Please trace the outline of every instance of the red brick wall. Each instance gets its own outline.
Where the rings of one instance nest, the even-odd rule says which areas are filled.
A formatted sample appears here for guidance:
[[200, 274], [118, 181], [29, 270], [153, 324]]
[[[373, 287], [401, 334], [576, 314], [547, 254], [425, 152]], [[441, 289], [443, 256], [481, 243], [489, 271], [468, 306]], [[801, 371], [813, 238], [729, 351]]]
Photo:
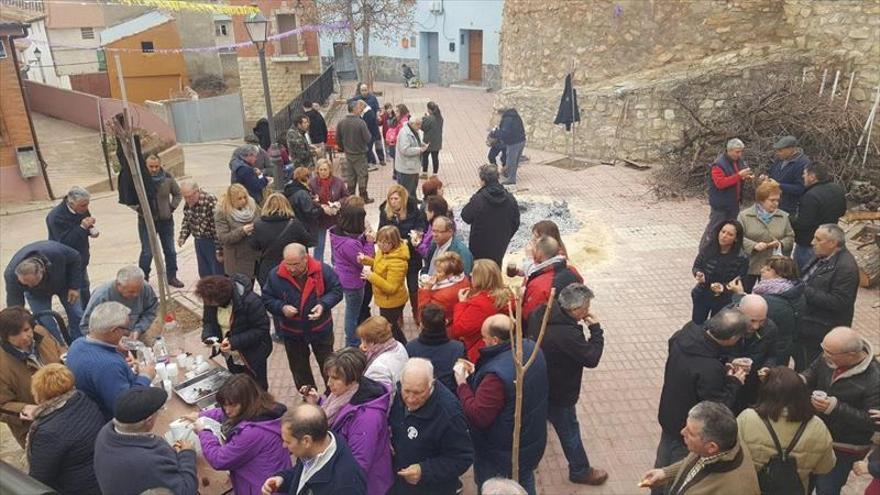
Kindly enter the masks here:
[[14, 65], [12, 47], [8, 36], [0, 35], [0, 40], [6, 49], [6, 58], [0, 59], [0, 123], [2, 135], [0, 139], [0, 202], [25, 201], [48, 199], [48, 194], [42, 177], [24, 178], [20, 175], [16, 154], [16, 147], [25, 146], [33, 146], [34, 141]]

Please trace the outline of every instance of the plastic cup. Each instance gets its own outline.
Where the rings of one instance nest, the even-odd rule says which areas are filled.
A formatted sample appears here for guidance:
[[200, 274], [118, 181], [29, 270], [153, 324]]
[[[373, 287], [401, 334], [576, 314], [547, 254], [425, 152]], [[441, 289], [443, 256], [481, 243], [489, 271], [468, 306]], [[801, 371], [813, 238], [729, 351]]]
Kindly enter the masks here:
[[178, 380], [179, 368], [177, 363], [171, 363], [166, 364], [166, 377], [171, 380], [172, 384], [176, 384]]
[[156, 362], [155, 367], [156, 376], [163, 380], [166, 379], [167, 375], [167, 368], [166, 370], [167, 365], [164, 363], [157, 363]]
[[812, 392], [812, 397], [815, 399], [819, 400], [823, 400], [827, 399], [828, 395], [825, 391], [817, 390], [816, 390]]
[[186, 367], [187, 356], [185, 353], [181, 353], [176, 356], [176, 361], [179, 369], [182, 369]]
[[753, 362], [754, 361], [750, 358], [741, 357], [743, 358], [737, 358], [731, 361], [733, 365], [746, 371], [746, 372], [750, 371]]
[[203, 364], [201, 363], [205, 363], [205, 359], [204, 355], [199, 354], [195, 356], [195, 365], [197, 366]]

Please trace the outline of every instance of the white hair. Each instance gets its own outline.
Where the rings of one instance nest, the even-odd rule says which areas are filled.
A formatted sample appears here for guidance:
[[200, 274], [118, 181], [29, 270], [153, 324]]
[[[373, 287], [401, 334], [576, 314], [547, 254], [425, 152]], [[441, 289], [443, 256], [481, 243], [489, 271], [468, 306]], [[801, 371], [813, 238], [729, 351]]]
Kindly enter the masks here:
[[831, 223], [823, 224], [818, 227], [818, 229], [821, 229], [827, 233], [829, 238], [835, 241], [838, 247], [845, 247], [846, 238], [845, 233], [841, 227], [837, 224]]
[[401, 382], [405, 380], [408, 375], [412, 374], [429, 382], [429, 384], [433, 385], [434, 371], [433, 365], [429, 360], [422, 358], [409, 358], [403, 368], [401, 374]]
[[17, 277], [30, 276], [39, 276], [41, 279], [45, 274], [46, 267], [37, 257], [28, 257], [20, 262], [15, 268], [14, 272]]
[[66, 196], [66, 201], [70, 204], [76, 204], [81, 202], [85, 200], [89, 200], [91, 196], [90, 195], [89, 191], [82, 187], [78, 186], [73, 186], [68, 192]]
[[186, 180], [179, 181], [179, 186], [181, 189], [185, 189], [194, 190], [198, 189], [199, 187], [198, 183], [194, 180], [190, 179], [186, 179]]
[[104, 334], [117, 327], [126, 327], [129, 323], [129, 317], [131, 310], [123, 304], [113, 301], [107, 301], [96, 306], [92, 312], [89, 319], [88, 326], [90, 334]]
[[419, 124], [423, 121], [422, 116], [420, 116], [416, 115], [418, 116], [413, 116], [408, 120], [412, 123], [417, 124]]
[[130, 265], [122, 268], [117, 272], [116, 279], [116, 283], [123, 286], [135, 281], [143, 282], [145, 278], [145, 275], [142, 269], [137, 266]]
[[481, 491], [483, 495], [527, 495], [526, 490], [518, 483], [510, 479], [495, 477], [487, 480], [483, 483]]
[[737, 138], [732, 138], [727, 142], [726, 147], [728, 151], [736, 149], [743, 149], [745, 146], [742, 140], [741, 140]]
[[283, 251], [283, 256], [287, 256], [290, 254], [295, 254], [299, 257], [305, 256], [308, 252], [306, 247], [304, 245], [297, 243], [291, 243], [286, 245]]

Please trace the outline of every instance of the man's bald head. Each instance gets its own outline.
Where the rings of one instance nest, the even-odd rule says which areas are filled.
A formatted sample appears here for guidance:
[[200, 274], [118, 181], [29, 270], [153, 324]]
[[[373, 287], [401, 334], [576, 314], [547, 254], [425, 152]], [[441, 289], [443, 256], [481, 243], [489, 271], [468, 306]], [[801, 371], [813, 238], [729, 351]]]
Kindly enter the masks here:
[[[484, 320], [481, 330], [482, 336], [487, 345], [495, 345], [499, 343], [509, 341], [513, 330], [513, 321], [508, 315], [500, 314], [496, 314]], [[491, 339], [493, 343], [490, 344], [489, 339]]]
[[295, 407], [287, 414], [282, 418], [282, 424], [289, 432], [292, 436], [298, 440], [303, 440], [306, 436], [310, 437], [313, 442], [319, 442], [326, 438], [329, 427], [326, 415], [320, 406], [304, 403]]
[[434, 372], [432, 363], [429, 360], [421, 358], [410, 358], [404, 366], [400, 379], [403, 386], [406, 386], [407, 383], [425, 383], [430, 384], [433, 380]]
[[823, 357], [830, 368], [848, 367], [853, 366], [861, 362], [865, 357], [864, 347], [861, 336], [851, 328], [847, 327], [836, 327], [829, 332], [824, 338], [821, 345], [823, 352]]
[[744, 315], [750, 319], [749, 332], [755, 332], [761, 328], [766, 322], [768, 310], [768, 306], [765, 299], [759, 295], [749, 294], [740, 299], [739, 308]]
[[287, 245], [286, 245], [283, 251], [283, 257], [286, 258], [290, 256], [301, 257], [307, 255], [307, 249], [304, 245], [297, 243], [292, 243]]

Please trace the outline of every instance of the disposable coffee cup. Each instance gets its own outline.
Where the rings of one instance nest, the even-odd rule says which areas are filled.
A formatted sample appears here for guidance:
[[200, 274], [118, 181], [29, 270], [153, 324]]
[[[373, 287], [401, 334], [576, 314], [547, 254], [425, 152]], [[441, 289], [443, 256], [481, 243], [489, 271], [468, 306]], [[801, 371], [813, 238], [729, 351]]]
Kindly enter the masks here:
[[825, 391], [817, 390], [816, 390], [812, 392], [812, 397], [815, 399], [819, 400], [823, 400], [827, 399], [828, 395]]
[[733, 365], [746, 371], [750, 370], [753, 363], [753, 360], [749, 358], [737, 358], [731, 361]]

